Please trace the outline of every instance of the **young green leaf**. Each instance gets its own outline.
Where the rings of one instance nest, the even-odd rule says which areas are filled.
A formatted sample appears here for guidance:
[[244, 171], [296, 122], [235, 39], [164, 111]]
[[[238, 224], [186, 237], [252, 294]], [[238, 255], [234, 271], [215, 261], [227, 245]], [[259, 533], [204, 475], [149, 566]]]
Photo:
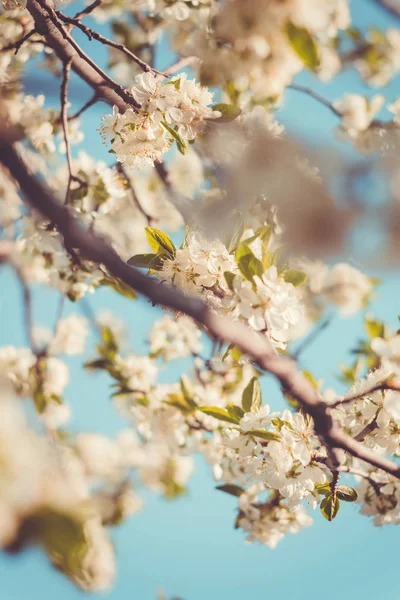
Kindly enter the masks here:
[[320, 66], [320, 61], [317, 44], [308, 29], [296, 25], [289, 20], [286, 24], [285, 31], [292, 48], [299, 57], [308, 68], [315, 70]]
[[385, 334], [385, 328], [383, 323], [377, 320], [369, 319], [365, 319], [365, 327], [368, 335], [370, 339], [377, 337], [383, 338]]
[[163, 126], [170, 135], [176, 142], [178, 150], [183, 155], [187, 153], [188, 149], [184, 141], [178, 132], [172, 127], [167, 123], [164, 121], [161, 122]]
[[346, 502], [354, 502], [357, 500], [358, 496], [356, 490], [350, 486], [346, 485], [340, 485], [337, 489], [336, 493], [338, 498]]
[[237, 497], [238, 497], [245, 492], [245, 490], [239, 486], [238, 486], [234, 484], [222, 484], [224, 485], [217, 486], [216, 489]]
[[253, 409], [254, 410], [259, 409], [262, 403], [262, 394], [260, 384], [257, 377], [253, 377], [248, 384], [244, 390], [242, 396], [242, 406], [244, 411], [249, 412]]
[[303, 272], [298, 270], [292, 269], [290, 269], [284, 273], [284, 278], [287, 283], [290, 283], [296, 287], [300, 286], [300, 285], [304, 284], [307, 279], [307, 275]]
[[167, 254], [173, 257], [176, 252], [176, 248], [167, 234], [156, 228], [146, 227], [145, 230], [147, 239], [150, 246], [153, 251], [157, 254]]
[[221, 113], [221, 116], [212, 120], [220, 123], [224, 123], [229, 122], [234, 120], [241, 114], [241, 110], [239, 107], [229, 104], [220, 103], [216, 104], [212, 107], [213, 111], [217, 111]]
[[131, 257], [127, 262], [128, 265], [143, 268], [149, 268], [151, 262], [157, 255], [153, 253], [149, 253], [145, 254], [138, 254]]
[[204, 406], [206, 407], [198, 407], [198, 410], [206, 414], [223, 421], [235, 424], [239, 423], [240, 419], [231, 415], [227, 410], [217, 407], [210, 407]]
[[339, 511], [340, 507], [340, 501], [337, 496], [334, 502], [332, 494], [328, 495], [321, 501], [320, 508], [322, 514], [328, 521], [332, 521], [337, 515]]
[[260, 438], [266, 441], [279, 441], [281, 438], [278, 432], [276, 432], [268, 430], [250, 430], [242, 433], [246, 434], [244, 435], [249, 435]]

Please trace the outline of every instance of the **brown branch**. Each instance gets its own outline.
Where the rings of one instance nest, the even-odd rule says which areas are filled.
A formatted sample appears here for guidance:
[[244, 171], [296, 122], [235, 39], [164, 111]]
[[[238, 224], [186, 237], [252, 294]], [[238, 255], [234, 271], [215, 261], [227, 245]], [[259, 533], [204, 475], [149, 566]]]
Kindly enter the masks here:
[[103, 0], [96, 0], [93, 2], [84, 9], [76, 14], [73, 19], [79, 20], [91, 14], [93, 10], [94, 10], [102, 4]]
[[312, 329], [310, 333], [306, 336], [292, 355], [293, 360], [298, 360], [300, 356], [318, 337], [330, 324], [332, 320], [333, 316], [329, 315], [325, 320], [320, 321], [317, 326]]
[[400, 392], [400, 385], [393, 382], [385, 382], [375, 385], [368, 390], [359, 394], [355, 394], [342, 399], [340, 399], [328, 405], [331, 408], [335, 408], [363, 398], [377, 391], [386, 391], [388, 390], [393, 391]]
[[55, 13], [51, 0], [27, 0], [27, 8], [33, 17], [37, 31], [44, 36], [48, 44], [63, 63], [71, 59], [71, 69], [79, 76], [107, 102], [112, 105], [116, 104], [122, 113], [128, 108], [137, 108], [138, 104], [130, 93], [101, 70], [84, 52], [75, 41]]
[[37, 355], [37, 349], [33, 334], [33, 327], [32, 304], [31, 293], [30, 289], [25, 280], [24, 276], [18, 268], [14, 266], [15, 272], [20, 283], [23, 293], [24, 315], [25, 326], [26, 336], [30, 347], [33, 353]]
[[383, 484], [379, 484], [372, 479], [372, 477], [360, 470], [352, 468], [352, 467], [345, 466], [341, 466], [339, 469], [340, 472], [345, 472], [350, 474], [356, 476], [363, 478], [368, 481], [368, 482], [374, 490], [377, 496], [381, 495], [380, 489], [380, 485], [385, 485]]
[[396, 18], [400, 18], [400, 5], [398, 1], [399, 0], [372, 0], [373, 3], [377, 5], [390, 15], [396, 17]]
[[68, 119], [70, 121], [77, 119], [87, 110], [93, 105], [100, 100], [97, 92], [95, 92], [91, 98], [75, 113], [74, 114], [69, 116]]
[[64, 137], [66, 156], [68, 171], [68, 180], [65, 198], [65, 204], [68, 204], [69, 200], [71, 185], [73, 179], [71, 155], [70, 146], [68, 124], [68, 87], [70, 75], [71, 63], [72, 58], [63, 64], [63, 77], [60, 89], [60, 97], [61, 107], [60, 116]]
[[94, 39], [102, 43], [118, 50], [122, 52], [137, 64], [146, 72], [153, 72], [168, 78], [168, 75], [157, 70], [152, 67], [128, 49], [127, 47], [120, 43], [114, 41], [100, 34], [96, 31], [82, 23], [77, 19], [69, 17], [60, 11], [55, 11], [57, 16], [63, 21], [68, 24], [79, 28], [87, 36], [90, 41]]
[[24, 43], [26, 41], [33, 35], [37, 32], [36, 28], [35, 28], [26, 33], [25, 35], [15, 42], [9, 44], [0, 49], [0, 52], [7, 52], [11, 50], [15, 49], [15, 55], [16, 55], [21, 47]]
[[117, 169], [126, 181], [129, 188], [131, 192], [132, 199], [134, 204], [139, 210], [146, 219], [149, 227], [156, 221], [156, 218], [150, 215], [144, 208], [139, 200], [138, 196], [135, 189], [131, 179], [127, 173], [124, 167], [121, 163], [117, 162]]
[[287, 86], [288, 89], [292, 89], [308, 95], [316, 100], [331, 110], [336, 117], [342, 118], [342, 114], [335, 108], [331, 102], [310, 88], [297, 84], [293, 83]]
[[183, 57], [178, 60], [172, 64], [164, 70], [164, 74], [169, 76], [187, 67], [191, 67], [193, 64], [201, 62], [199, 58], [195, 56], [189, 56], [187, 57]]
[[12, 144], [3, 141], [0, 145], [0, 160], [17, 182], [28, 203], [56, 225], [58, 230], [63, 237], [67, 248], [79, 249], [80, 255], [95, 263], [104, 265], [112, 275], [148, 298], [154, 303], [188, 315], [205, 328], [211, 337], [239, 347], [243, 353], [251, 358], [254, 363], [277, 378], [284, 389], [301, 404], [303, 410], [313, 418], [315, 430], [329, 450], [341, 449], [354, 456], [400, 479], [400, 467], [395, 463], [375, 453], [347, 435], [333, 421], [328, 404], [321, 399], [317, 391], [298, 369], [294, 361], [278, 354], [270, 342], [266, 337], [251, 330], [245, 324], [213, 311], [201, 299], [188, 296], [141, 273], [136, 269], [128, 266], [102, 238], [84, 229], [68, 208], [57, 203], [48, 188], [41, 183], [29, 170]]

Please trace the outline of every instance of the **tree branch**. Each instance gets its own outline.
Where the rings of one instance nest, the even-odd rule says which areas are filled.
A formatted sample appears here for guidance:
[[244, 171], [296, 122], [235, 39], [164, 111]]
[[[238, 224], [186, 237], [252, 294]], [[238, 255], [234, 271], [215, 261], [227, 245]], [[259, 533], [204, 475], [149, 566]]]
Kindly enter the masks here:
[[35, 27], [18, 40], [5, 46], [0, 49], [0, 52], [6, 52], [15, 49], [15, 55], [16, 55], [21, 47], [24, 43], [26, 41], [33, 35], [38, 32], [37, 31]]
[[388, 14], [397, 18], [400, 18], [400, 5], [398, 0], [372, 0], [374, 4], [378, 5], [381, 8], [385, 10]]
[[91, 14], [93, 10], [94, 10], [102, 4], [103, 0], [96, 0], [93, 2], [84, 9], [76, 14], [73, 18], [79, 20]]
[[308, 95], [316, 100], [325, 106], [333, 112], [337, 117], [342, 118], [342, 114], [335, 108], [331, 102], [310, 88], [297, 84], [293, 83], [289, 85], [286, 88], [301, 92]]
[[258, 366], [276, 377], [284, 390], [297, 400], [304, 410], [313, 418], [315, 430], [328, 449], [341, 449], [358, 458], [400, 479], [400, 467], [395, 463], [375, 453], [347, 435], [333, 421], [328, 404], [321, 399], [317, 391], [298, 369], [294, 361], [278, 354], [268, 339], [264, 336], [253, 331], [244, 324], [212, 310], [201, 299], [190, 297], [141, 273], [136, 269], [128, 266], [102, 238], [84, 229], [78, 220], [69, 212], [68, 208], [57, 203], [48, 188], [39, 181], [29, 170], [12, 144], [3, 141], [0, 145], [0, 160], [17, 182], [28, 203], [56, 225], [58, 230], [63, 237], [67, 248], [79, 249], [80, 254], [88, 260], [104, 265], [110, 273], [149, 299], [154, 303], [188, 315], [206, 329], [211, 337], [239, 347], [244, 354], [249, 356]]
[[153, 72], [164, 77], [168, 77], [168, 75], [159, 71], [152, 67], [132, 52], [125, 46], [106, 37], [100, 34], [96, 31], [80, 22], [79, 19], [69, 17], [60, 11], [55, 11], [57, 16], [63, 21], [68, 24], [79, 28], [87, 36], [90, 41], [94, 39], [104, 44], [114, 48], [122, 52], [142, 68], [146, 72]]
[[71, 63], [71, 59], [63, 65], [63, 77], [60, 89], [60, 97], [61, 107], [60, 116], [64, 137], [66, 156], [68, 171], [68, 180], [65, 198], [65, 204], [67, 205], [69, 201], [70, 191], [71, 185], [73, 178], [70, 146], [68, 124], [68, 87], [70, 75]]
[[63, 63], [71, 59], [71, 69], [79, 76], [107, 102], [112, 105], [116, 104], [122, 113], [128, 108], [137, 108], [138, 104], [130, 93], [101, 70], [79, 46], [66, 29], [55, 13], [52, 0], [27, 0], [27, 7], [34, 20], [37, 31], [45, 37], [48, 44]]

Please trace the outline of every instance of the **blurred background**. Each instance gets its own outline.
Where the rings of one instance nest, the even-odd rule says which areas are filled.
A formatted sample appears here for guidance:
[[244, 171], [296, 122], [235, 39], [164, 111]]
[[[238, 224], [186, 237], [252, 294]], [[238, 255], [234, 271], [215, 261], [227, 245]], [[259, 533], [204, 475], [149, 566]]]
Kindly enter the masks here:
[[[162, 589], [168, 599], [177, 596], [185, 600], [226, 599], [300, 598], [397, 600], [400, 596], [400, 586], [397, 575], [397, 551], [400, 532], [396, 527], [376, 528], [368, 518], [360, 515], [357, 504], [345, 504], [334, 522], [326, 522], [317, 510], [314, 515], [314, 526], [285, 537], [273, 551], [263, 546], [245, 544], [243, 532], [234, 530], [236, 499], [216, 491], [210, 468], [202, 460], [197, 460], [195, 473], [189, 483], [188, 496], [169, 501], [139, 489], [144, 501], [143, 511], [112, 531], [117, 553], [118, 578], [112, 591], [101, 596], [111, 600], [155, 600]], [[0, 556], [0, 600], [77, 600], [84, 596], [64, 577], [56, 572], [40, 550], [27, 548], [20, 556]], [[118, 417], [110, 401], [110, 383], [105, 375], [89, 375], [80, 369], [80, 358], [68, 360], [71, 370], [71, 380], [64, 399], [74, 407], [71, 429], [100, 432], [111, 435], [127, 424]], [[331, 112], [311, 98], [289, 89], [276, 117], [290, 133], [297, 134], [313, 151], [323, 144], [350, 158], [356, 158], [349, 145], [336, 139], [334, 129], [338, 121]], [[325, 386], [342, 390], [335, 376], [339, 363], [346, 363], [358, 337], [363, 335], [363, 314], [347, 320], [334, 317], [332, 323], [302, 357], [301, 366], [325, 381]], [[90, 302], [94, 310], [109, 308], [125, 319], [128, 325], [131, 347], [138, 353], [147, 353], [146, 338], [148, 329], [159, 313], [144, 300], [133, 302], [101, 288]], [[26, 345], [22, 317], [23, 308], [20, 287], [11, 270], [4, 266], [0, 270], [0, 344]], [[370, 311], [395, 329], [399, 312], [400, 273], [392, 269], [384, 274]], [[352, 69], [326, 85], [306, 73], [295, 80], [333, 100], [348, 92], [372, 96], [373, 92]], [[85, 138], [81, 146], [72, 147], [75, 155], [82, 147], [95, 158], [113, 162], [97, 131], [102, 114], [108, 110], [104, 104], [97, 104], [87, 112], [83, 121]], [[400, 25], [371, 0], [351, 0], [353, 23], [361, 30], [374, 26], [384, 29]], [[26, 76], [26, 92], [34, 94], [45, 93], [49, 106], [59, 106], [59, 83], [53, 76], [31, 66]], [[49, 325], [56, 315], [58, 294], [35, 287], [34, 292], [34, 311], [36, 325]], [[90, 95], [90, 90], [76, 78], [72, 78], [70, 91], [71, 111], [78, 110]], [[278, 410], [283, 404], [278, 386], [266, 376], [263, 380], [264, 400]], [[105, 49], [94, 41], [90, 42], [78, 34], [79, 42], [98, 63], [105, 63]], [[160, 375], [164, 381], [174, 381], [188, 366], [183, 362], [176, 362]], [[366, 225], [358, 228], [357, 238], [361, 253], [375, 242]], [[156, 67], [162, 68], [174, 61], [165, 43], [158, 46]], [[395, 80], [383, 93], [389, 103], [400, 96], [400, 82]], [[66, 315], [79, 312], [79, 306], [68, 302]], [[80, 9], [81, 2], [76, 2], [65, 12], [73, 13]], [[88, 358], [96, 338], [90, 336]]]

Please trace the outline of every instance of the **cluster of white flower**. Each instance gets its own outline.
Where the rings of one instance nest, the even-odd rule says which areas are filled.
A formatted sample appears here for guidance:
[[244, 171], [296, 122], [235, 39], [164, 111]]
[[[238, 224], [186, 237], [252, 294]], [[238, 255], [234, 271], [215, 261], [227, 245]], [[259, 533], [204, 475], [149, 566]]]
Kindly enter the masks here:
[[382, 32], [375, 29], [367, 34], [366, 38], [367, 42], [364, 53], [361, 51], [361, 56], [354, 61], [354, 65], [357, 69], [362, 77], [367, 81], [369, 85], [376, 87], [384, 87], [400, 72], [400, 33], [398, 29], [390, 28], [386, 32]]
[[13, 346], [4, 346], [0, 348], [0, 374], [12, 383], [15, 393], [22, 395], [28, 395], [32, 388], [31, 368], [36, 364], [36, 358], [32, 351], [28, 348], [17, 348]]
[[81, 261], [78, 268], [74, 261], [65, 250], [62, 237], [57, 231], [49, 229], [48, 222], [44, 222], [38, 219], [35, 215], [24, 217], [21, 221], [21, 237], [17, 239], [12, 250], [11, 260], [18, 267], [27, 282], [37, 282], [53, 286], [73, 300], [77, 300], [86, 294], [94, 291], [94, 287], [104, 279], [104, 274], [99, 268], [93, 268], [93, 264]]
[[321, 261], [310, 261], [302, 259], [297, 261], [298, 266], [308, 275], [307, 284], [312, 297], [321, 299], [325, 302], [329, 302], [337, 306], [343, 316], [349, 316], [357, 312], [365, 306], [373, 290], [373, 284], [370, 278], [354, 267], [346, 263], [338, 263], [331, 268]]
[[[279, 96], [297, 73], [306, 65], [317, 71], [321, 64], [325, 79], [328, 72], [333, 73], [338, 69], [338, 61], [329, 42], [336, 36], [339, 30], [346, 29], [350, 23], [350, 15], [347, 0], [331, 0], [321, 3], [314, 0], [292, 0], [283, 3], [276, 0], [254, 0], [244, 3], [238, 0], [223, 2], [213, 20], [214, 40], [208, 35], [200, 33], [195, 39], [196, 51], [204, 60], [203, 70], [207, 79], [217, 83], [221, 83], [221, 76], [232, 82], [238, 91], [249, 89], [260, 99], [273, 98]], [[298, 51], [298, 46], [293, 40], [300, 36], [308, 38], [308, 55]], [[330, 62], [335, 62], [334, 68], [325, 66], [328, 60], [320, 60], [321, 48], [334, 55]]]
[[[2, 483], [0, 493], [0, 545], [4, 547], [13, 542], [26, 518], [35, 522], [37, 538], [58, 568], [66, 573], [77, 585], [89, 591], [98, 591], [106, 589], [112, 584], [115, 576], [115, 563], [113, 547], [106, 531], [101, 522], [101, 515], [92, 507], [83, 508], [81, 503], [88, 495], [88, 483], [79, 477], [79, 465], [70, 453], [55, 446], [50, 453], [47, 441], [28, 428], [17, 402], [4, 395], [1, 399], [2, 418], [0, 424], [0, 439], [2, 475]], [[54, 546], [54, 538], [58, 531], [64, 531], [67, 526], [70, 533], [68, 537], [61, 535]], [[2, 395], [8, 389], [2, 381]], [[72, 462], [76, 467], [71, 471]]]
[[[127, 193], [123, 180], [114, 170], [110, 168], [102, 161], [96, 161], [84, 151], [80, 151], [77, 158], [72, 161], [72, 173], [81, 180], [72, 182], [70, 196], [70, 203], [74, 208], [80, 212], [91, 213], [97, 212], [104, 215], [119, 208], [121, 201]], [[49, 179], [49, 184], [64, 200], [65, 196], [65, 191], [68, 179], [68, 170], [65, 164], [54, 176]]]
[[134, 354], [129, 354], [123, 357], [117, 356], [116, 359], [116, 364], [120, 374], [126, 382], [127, 387], [132, 391], [144, 393], [148, 392], [155, 382], [158, 370], [154, 360], [146, 356], [138, 356]]
[[58, 320], [55, 334], [49, 345], [49, 352], [53, 354], [60, 354], [71, 355], [84, 354], [86, 339], [89, 333], [87, 318], [75, 315], [69, 315], [71, 316]]
[[[315, 492], [315, 484], [326, 483], [326, 472], [324, 466], [313, 462], [313, 453], [321, 447], [313, 429], [312, 421], [299, 413], [293, 414], [287, 410], [280, 414], [275, 413], [269, 417], [269, 405], [264, 405], [259, 409], [245, 414], [240, 421], [237, 428], [226, 429], [224, 433], [223, 442], [231, 451], [227, 453], [231, 461], [238, 463], [239, 469], [250, 483], [259, 483], [270, 489], [277, 491], [285, 500], [289, 509], [295, 508], [303, 500], [308, 500], [314, 509], [317, 504], [318, 496]], [[273, 429], [268, 443], [263, 445], [262, 440], [263, 431], [267, 436], [266, 427], [271, 424], [279, 430]]]
[[187, 294], [197, 294], [214, 287], [226, 292], [228, 288], [224, 275], [225, 272], [237, 273], [237, 268], [235, 260], [221, 241], [215, 239], [211, 240], [196, 232], [191, 235], [186, 246], [177, 250], [173, 258], [164, 260], [162, 269], [159, 273], [160, 280], [174, 284]]
[[162, 319], [156, 321], [153, 326], [150, 335], [150, 347], [151, 355], [155, 357], [161, 357], [165, 360], [171, 360], [179, 358], [184, 358], [193, 354], [197, 354], [202, 350], [201, 337], [201, 332], [190, 317], [182, 316], [174, 318], [166, 314]]
[[388, 524], [392, 524], [396, 525], [400, 523], [400, 487], [399, 480], [381, 471], [368, 469], [364, 466], [363, 471], [364, 477], [360, 481], [357, 487], [358, 501], [362, 504], [361, 513], [367, 516], [374, 517], [374, 525], [381, 526]]
[[239, 497], [239, 507], [240, 509], [236, 524], [248, 533], [247, 542], [258, 542], [271, 548], [275, 548], [278, 542], [286, 535], [292, 533], [296, 533], [302, 529], [311, 525], [313, 521], [311, 517], [306, 511], [304, 507], [299, 506], [291, 510], [286, 506], [280, 502], [279, 496], [275, 497], [273, 494], [264, 502], [259, 502], [257, 494], [265, 490], [256, 485], [252, 486], [244, 493]]
[[53, 110], [44, 108], [45, 96], [41, 95], [35, 96], [19, 93], [10, 98], [3, 100], [3, 110], [10, 120], [10, 122], [19, 126], [28, 140], [36, 150], [47, 154], [54, 153], [56, 150], [53, 134], [54, 130], [52, 123], [53, 117]]
[[155, 161], [161, 161], [163, 155], [170, 147], [175, 139], [181, 151], [185, 151], [187, 142], [194, 140], [196, 136], [204, 130], [207, 119], [219, 118], [220, 113], [209, 108], [213, 95], [206, 88], [187, 78], [186, 74], [181, 74], [166, 82], [162, 78], [148, 71], [135, 77], [136, 85], [132, 87], [131, 93], [140, 106], [138, 110], [128, 109], [122, 115], [114, 105], [113, 114], [104, 117], [101, 132], [104, 139], [111, 142], [112, 149], [121, 163], [136, 167], [153, 166]]
[[383, 106], [385, 99], [383, 95], [376, 95], [369, 100], [365, 97], [355, 94], [347, 94], [344, 98], [333, 103], [334, 108], [342, 115], [341, 127], [350, 138], [356, 138], [360, 132], [367, 130], [370, 126], [373, 119]]
[[233, 281], [234, 296], [229, 298], [229, 302], [236, 316], [246, 319], [250, 326], [256, 331], [266, 332], [270, 339], [277, 347], [284, 348], [299, 324], [303, 313], [298, 293], [292, 284], [285, 282], [284, 278], [279, 276], [276, 266], [272, 264], [261, 277], [253, 276], [254, 285], [249, 281], [237, 275]]

